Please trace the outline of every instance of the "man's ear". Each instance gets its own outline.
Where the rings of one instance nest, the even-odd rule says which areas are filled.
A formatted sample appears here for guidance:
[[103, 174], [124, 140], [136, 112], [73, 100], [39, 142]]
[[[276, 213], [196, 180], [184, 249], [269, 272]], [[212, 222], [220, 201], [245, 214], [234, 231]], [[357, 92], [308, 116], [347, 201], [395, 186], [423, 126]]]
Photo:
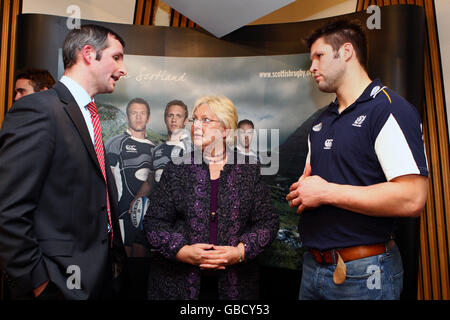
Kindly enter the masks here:
[[81, 56], [83, 61], [88, 64], [92, 63], [96, 56], [96, 52], [92, 46], [90, 45], [84, 45], [82, 49], [81, 50]]
[[39, 90], [42, 91], [48, 90], [48, 87], [45, 86], [41, 89]]
[[355, 54], [355, 52], [353, 46], [350, 42], [347, 42], [343, 44], [341, 48], [342, 48], [342, 50], [343, 56], [345, 61], [347, 61], [352, 58]]

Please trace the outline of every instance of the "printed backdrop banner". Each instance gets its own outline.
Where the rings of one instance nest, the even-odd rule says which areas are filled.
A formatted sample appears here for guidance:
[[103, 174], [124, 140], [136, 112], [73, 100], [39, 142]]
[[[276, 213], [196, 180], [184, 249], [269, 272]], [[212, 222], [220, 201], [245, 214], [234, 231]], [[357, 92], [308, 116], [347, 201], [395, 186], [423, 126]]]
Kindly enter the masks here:
[[[125, 107], [132, 98], [139, 97], [148, 101], [151, 109], [151, 119], [147, 129], [148, 138], [158, 144], [168, 138], [164, 122], [164, 107], [168, 101], [176, 99], [183, 100], [191, 112], [195, 99], [203, 95], [224, 95], [230, 98], [237, 107], [239, 119], [247, 118], [253, 121], [257, 130], [265, 134], [256, 134], [256, 147], [268, 154], [272, 171], [264, 177], [269, 185], [276, 209], [280, 216], [280, 229], [276, 240], [260, 259], [262, 265], [270, 268], [296, 271], [301, 269], [302, 255], [304, 251], [297, 228], [298, 218], [294, 210], [289, 208], [285, 200], [290, 184], [297, 180], [303, 169], [307, 151], [307, 137], [311, 123], [325, 105], [334, 99], [333, 95], [319, 92], [309, 70], [310, 64], [309, 53], [302, 40], [313, 30], [330, 19], [270, 25], [247, 26], [239, 29], [219, 40], [204, 30], [151, 26], [138, 26], [81, 20], [81, 24], [92, 23], [103, 25], [116, 31], [126, 42], [124, 59], [129, 74], [119, 81], [113, 94], [96, 96], [96, 100], [101, 113], [104, 141], [126, 130]], [[424, 14], [422, 8], [415, 6], [391, 6], [381, 8], [378, 14], [362, 12], [346, 15], [372, 27], [377, 27], [368, 31], [369, 43], [369, 74], [372, 79], [379, 78], [388, 86], [410, 101], [422, 115], [423, 77]], [[56, 79], [63, 74], [61, 47], [68, 28], [73, 22], [64, 17], [33, 14], [25, 14], [18, 18], [16, 68], [31, 67], [48, 69]], [[404, 259], [405, 279], [403, 298], [415, 298], [417, 287], [418, 219], [403, 219], [399, 221], [398, 242]]]

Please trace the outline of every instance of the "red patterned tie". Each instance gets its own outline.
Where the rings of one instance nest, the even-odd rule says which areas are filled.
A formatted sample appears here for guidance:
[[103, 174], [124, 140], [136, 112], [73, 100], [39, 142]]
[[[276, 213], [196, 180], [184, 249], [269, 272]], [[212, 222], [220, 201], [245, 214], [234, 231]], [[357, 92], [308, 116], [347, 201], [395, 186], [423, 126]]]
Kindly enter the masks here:
[[[95, 148], [97, 156], [106, 185], [107, 184], [106, 173], [104, 152], [102, 139], [101, 128], [98, 111], [95, 104], [92, 100], [87, 106], [90, 113], [94, 129], [94, 134]], [[111, 248], [112, 246], [113, 232], [111, 220], [110, 207], [109, 199], [108, 190], [106, 190], [107, 199], [107, 210], [109, 227], [111, 240]]]

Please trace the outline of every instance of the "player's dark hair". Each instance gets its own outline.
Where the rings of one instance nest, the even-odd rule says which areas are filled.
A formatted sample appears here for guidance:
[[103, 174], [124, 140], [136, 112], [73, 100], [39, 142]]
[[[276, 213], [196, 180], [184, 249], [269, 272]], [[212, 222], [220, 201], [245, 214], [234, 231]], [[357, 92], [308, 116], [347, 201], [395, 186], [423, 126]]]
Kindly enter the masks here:
[[333, 49], [336, 53], [342, 45], [347, 42], [351, 43], [356, 53], [356, 57], [363, 68], [367, 71], [368, 51], [367, 35], [363, 26], [358, 20], [338, 19], [326, 24], [315, 30], [304, 40], [309, 50], [310, 50], [314, 42], [320, 38], [323, 38], [326, 43], [332, 46]]
[[248, 119], [244, 119], [238, 122], [238, 126], [236, 127], [240, 128], [242, 124], [243, 125], [246, 124], [251, 126], [254, 130], [254, 125], [252, 121]]
[[141, 98], [137, 97], [138, 98], [134, 98], [128, 102], [126, 109], [127, 118], [129, 115], [129, 109], [132, 104], [142, 104], [146, 106], [147, 110], [148, 118], [150, 115], [150, 107], [147, 101]]

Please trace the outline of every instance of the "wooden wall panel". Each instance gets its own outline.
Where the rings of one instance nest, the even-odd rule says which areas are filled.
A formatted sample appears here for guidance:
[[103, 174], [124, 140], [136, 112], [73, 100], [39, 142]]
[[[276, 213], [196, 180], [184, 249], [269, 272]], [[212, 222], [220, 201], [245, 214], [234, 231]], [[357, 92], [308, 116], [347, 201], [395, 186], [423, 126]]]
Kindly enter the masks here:
[[198, 25], [172, 8], [168, 7], [164, 2], [157, 0], [137, 0], [135, 8], [134, 25], [157, 25], [155, 22], [155, 18], [159, 11], [160, 12], [168, 10], [170, 11], [170, 20], [168, 25], [174, 27], [189, 27], [198, 28]]
[[430, 129], [432, 126], [435, 131], [436, 155], [431, 161], [436, 168], [436, 172], [433, 172], [434, 190], [434, 197], [435, 211], [426, 213], [435, 215], [435, 224], [430, 232], [434, 232], [436, 239], [436, 248], [434, 251], [437, 256], [430, 255], [430, 259], [437, 264], [438, 274], [432, 274], [432, 283], [438, 286], [438, 289], [433, 290], [433, 295], [426, 293], [421, 293], [423, 298], [428, 299], [450, 299], [449, 262], [449, 258], [450, 240], [448, 232], [450, 225], [449, 209], [450, 205], [450, 173], [448, 125], [445, 110], [445, 102], [441, 63], [434, 4], [434, 1], [428, 0], [424, 0], [424, 6], [427, 18], [427, 38], [426, 57], [429, 61], [425, 70], [430, 78], [430, 86], [426, 89], [433, 97], [432, 101], [427, 99], [426, 106], [430, 109], [434, 109], [434, 114], [428, 119], [427, 124]]
[[133, 24], [138, 25], [153, 25], [154, 18], [154, 14], [159, 3], [159, 0], [138, 0], [136, 1], [135, 10]]
[[17, 15], [21, 12], [22, 4], [22, 0], [0, 0], [0, 7], [1, 38], [0, 45], [0, 127], [3, 121], [4, 115], [13, 103], [14, 75], [15, 38]]
[[368, 6], [373, 5], [383, 6], [394, 5], [413, 5], [424, 6], [424, 1], [422, 0], [359, 0], [357, 3], [357, 11], [365, 10]]
[[[1, 38], [0, 43], [0, 128], [3, 122], [7, 110], [12, 106], [14, 95], [13, 96], [14, 85], [14, 68], [15, 46], [16, 23], [17, 15], [22, 11], [22, 0], [0, 0], [0, 7]], [[5, 281], [3, 273], [0, 272], [0, 300], [4, 300], [7, 294], [5, 286]]]
[[421, 217], [420, 230], [419, 270], [418, 281], [418, 291], [417, 298], [421, 300], [441, 299], [450, 300], [449, 264], [450, 250], [450, 167], [448, 125], [446, 118], [446, 112], [440, 55], [434, 4], [434, 0], [359, 0], [357, 4], [357, 11], [366, 10], [369, 5], [375, 4], [380, 6], [387, 5], [405, 4], [422, 6], [425, 10], [427, 28], [425, 37], [424, 68], [424, 80], [425, 88], [423, 130], [430, 172], [427, 204]]

